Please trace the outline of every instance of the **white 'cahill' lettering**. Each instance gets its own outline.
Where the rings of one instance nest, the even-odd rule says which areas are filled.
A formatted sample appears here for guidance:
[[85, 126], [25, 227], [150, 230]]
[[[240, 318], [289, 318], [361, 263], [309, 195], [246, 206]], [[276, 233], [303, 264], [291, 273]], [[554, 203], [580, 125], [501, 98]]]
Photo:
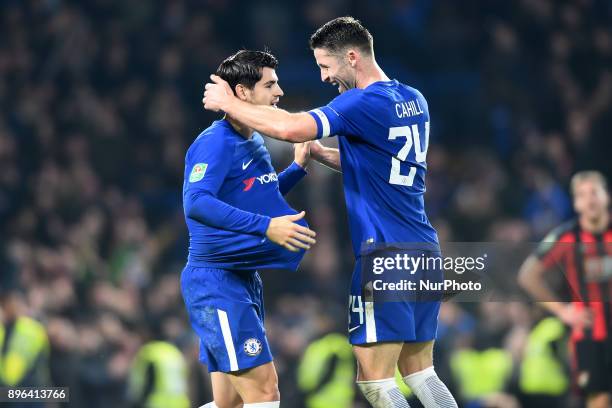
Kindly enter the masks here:
[[418, 100], [411, 100], [407, 102], [396, 103], [395, 108], [398, 118], [402, 118], [411, 117], [423, 114], [423, 111], [420, 105]]

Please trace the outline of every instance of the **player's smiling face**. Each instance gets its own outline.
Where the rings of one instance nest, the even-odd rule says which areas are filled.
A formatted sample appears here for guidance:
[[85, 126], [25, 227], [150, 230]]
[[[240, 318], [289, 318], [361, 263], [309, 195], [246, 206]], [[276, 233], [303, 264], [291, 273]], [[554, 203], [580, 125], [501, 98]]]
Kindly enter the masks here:
[[276, 106], [279, 101], [280, 97], [284, 95], [284, 93], [279, 85], [277, 75], [274, 69], [265, 66], [262, 70], [262, 77], [254, 86], [252, 90], [249, 90], [249, 95], [248, 102], [258, 105], [267, 105]]
[[322, 81], [332, 84], [338, 88], [339, 93], [343, 93], [347, 90], [355, 87], [355, 76], [346, 60], [344, 56], [331, 53], [327, 50], [322, 48], [315, 48], [314, 53], [315, 59], [320, 69]]

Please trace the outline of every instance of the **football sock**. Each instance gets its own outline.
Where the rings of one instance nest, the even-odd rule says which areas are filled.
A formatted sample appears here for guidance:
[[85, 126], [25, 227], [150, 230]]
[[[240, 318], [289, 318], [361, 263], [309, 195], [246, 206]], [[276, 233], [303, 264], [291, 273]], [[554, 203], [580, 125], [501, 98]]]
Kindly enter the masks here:
[[458, 407], [457, 403], [444, 383], [440, 380], [435, 371], [433, 366], [404, 377], [403, 379], [425, 408], [454, 408]]
[[388, 379], [365, 381], [357, 381], [357, 385], [370, 404], [375, 408], [408, 408], [410, 407], [406, 399], [397, 386], [394, 378], [388, 378]]

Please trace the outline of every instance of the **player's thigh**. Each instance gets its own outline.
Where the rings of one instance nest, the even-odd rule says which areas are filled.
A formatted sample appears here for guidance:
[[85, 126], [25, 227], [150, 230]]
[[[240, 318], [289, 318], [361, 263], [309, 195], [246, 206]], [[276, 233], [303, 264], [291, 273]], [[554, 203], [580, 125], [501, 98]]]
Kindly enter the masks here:
[[227, 375], [231, 383], [241, 397], [244, 403], [250, 403], [274, 401], [280, 400], [280, 395], [278, 389], [278, 376], [273, 362], [272, 362], [242, 371], [229, 373]]
[[363, 381], [378, 380], [393, 377], [395, 374], [395, 370], [400, 353], [402, 349], [402, 342], [386, 342], [360, 345], [353, 345], [353, 350], [358, 363], [358, 380]]
[[398, 366], [400, 373], [404, 376], [418, 372], [433, 365], [433, 352], [434, 340], [428, 340], [430, 341], [418, 342], [407, 342], [403, 344], [398, 362]]
[[241, 407], [243, 403], [242, 399], [232, 384], [227, 374], [220, 372], [212, 372], [211, 377], [212, 387], [215, 404], [220, 408], [237, 408]]

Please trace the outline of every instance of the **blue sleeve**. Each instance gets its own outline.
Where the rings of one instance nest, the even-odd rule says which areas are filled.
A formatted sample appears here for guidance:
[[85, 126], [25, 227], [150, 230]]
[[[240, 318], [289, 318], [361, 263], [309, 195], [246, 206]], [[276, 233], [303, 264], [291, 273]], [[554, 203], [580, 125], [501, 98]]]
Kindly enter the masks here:
[[231, 166], [234, 147], [222, 133], [219, 138], [211, 135], [209, 140], [198, 142], [188, 154], [186, 161], [184, 200], [184, 208], [186, 216], [206, 225], [225, 230], [242, 233], [265, 236], [270, 221], [270, 217], [241, 210], [227, 204], [217, 198], [219, 190], [227, 175]]
[[278, 175], [278, 182], [280, 191], [283, 196], [287, 194], [307, 173], [300, 165], [294, 162], [292, 164], [280, 173]]
[[326, 106], [315, 109], [308, 112], [315, 120], [317, 124], [317, 139], [331, 136], [335, 136], [349, 134], [351, 126], [349, 117], [358, 116], [358, 109], [361, 109], [360, 102], [363, 92], [364, 91], [355, 89], [347, 91], [337, 97]]

